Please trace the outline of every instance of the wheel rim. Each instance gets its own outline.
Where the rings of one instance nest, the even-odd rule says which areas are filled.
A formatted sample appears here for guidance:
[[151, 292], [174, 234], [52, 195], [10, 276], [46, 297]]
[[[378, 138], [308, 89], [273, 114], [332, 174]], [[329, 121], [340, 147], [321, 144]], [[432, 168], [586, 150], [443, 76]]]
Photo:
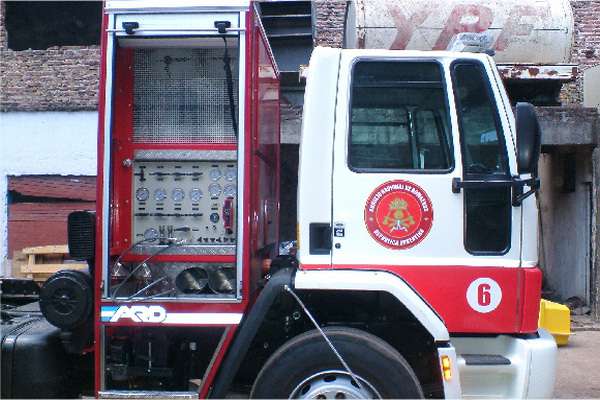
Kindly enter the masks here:
[[72, 298], [72, 294], [70, 291], [62, 289], [63, 290], [58, 290], [52, 295], [51, 302], [57, 312], [63, 315], [72, 313], [75, 307], [78, 303], [78, 301]]
[[360, 382], [360, 387], [348, 372], [339, 370], [329, 370], [317, 373], [307, 378], [294, 388], [289, 398], [292, 399], [377, 399], [382, 398], [372, 385], [360, 376], [355, 376]]

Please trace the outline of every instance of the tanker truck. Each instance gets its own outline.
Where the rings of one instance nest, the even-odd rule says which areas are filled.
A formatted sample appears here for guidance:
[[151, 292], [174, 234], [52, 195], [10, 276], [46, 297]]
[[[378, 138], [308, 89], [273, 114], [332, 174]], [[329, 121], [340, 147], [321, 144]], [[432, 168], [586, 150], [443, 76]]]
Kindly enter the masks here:
[[454, 50], [465, 51], [483, 49], [492, 55], [505, 85], [512, 97], [542, 105], [560, 105], [558, 98], [562, 84], [574, 80], [577, 74], [577, 65], [570, 62], [574, 38], [574, 18], [569, 0], [512, 0], [491, 2], [483, 0], [466, 1], [462, 0], [437, 1], [417, 0], [412, 1], [392, 0], [377, 1], [357, 0], [348, 3], [343, 43], [345, 48], [407, 50]]
[[72, 257], [88, 261], [90, 272], [62, 271], [50, 277], [41, 290], [39, 306], [44, 317], [26, 309], [5, 314], [2, 348], [2, 398], [89, 396], [101, 398], [219, 398], [238, 394], [255, 398], [456, 398], [460, 397], [533, 398], [552, 396], [557, 349], [552, 337], [537, 326], [542, 275], [537, 262], [537, 165], [540, 149], [540, 130], [532, 105], [517, 102], [514, 115], [493, 58], [481, 52], [316, 48], [310, 58], [304, 104], [298, 181], [297, 250], [291, 254], [279, 256], [279, 73], [260, 19], [260, 4], [244, 1], [109, 1], [103, 14], [98, 151], [97, 210], [69, 215], [69, 246]]

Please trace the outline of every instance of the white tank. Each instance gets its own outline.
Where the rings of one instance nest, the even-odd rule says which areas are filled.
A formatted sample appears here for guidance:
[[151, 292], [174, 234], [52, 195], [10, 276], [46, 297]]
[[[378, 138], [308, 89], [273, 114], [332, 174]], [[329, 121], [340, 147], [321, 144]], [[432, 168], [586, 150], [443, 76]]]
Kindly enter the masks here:
[[476, 33], [484, 38], [495, 52], [495, 61], [501, 63], [536, 64], [558, 64], [570, 62], [574, 24], [572, 10], [568, 0], [355, 0], [349, 3], [346, 21], [345, 48], [373, 48], [427, 50], [446, 50], [458, 34], [465, 32]]

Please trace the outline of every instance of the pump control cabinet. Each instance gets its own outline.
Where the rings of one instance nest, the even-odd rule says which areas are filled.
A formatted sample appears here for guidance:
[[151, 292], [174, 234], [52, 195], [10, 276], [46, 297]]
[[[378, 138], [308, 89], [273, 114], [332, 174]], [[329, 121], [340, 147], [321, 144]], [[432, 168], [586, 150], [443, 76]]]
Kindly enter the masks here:
[[278, 71], [254, 8], [223, 4], [218, 7], [197, 7], [171, 13], [141, 3], [133, 13], [126, 2], [108, 1], [104, 18], [99, 157], [99, 201], [96, 266], [96, 297], [101, 299], [96, 310], [96, 392], [101, 396], [118, 396], [120, 390], [183, 392], [204, 396], [213, 377], [210, 373], [220, 361], [224, 344], [230, 341], [255, 290], [264, 258], [272, 257], [278, 239], [279, 93]]

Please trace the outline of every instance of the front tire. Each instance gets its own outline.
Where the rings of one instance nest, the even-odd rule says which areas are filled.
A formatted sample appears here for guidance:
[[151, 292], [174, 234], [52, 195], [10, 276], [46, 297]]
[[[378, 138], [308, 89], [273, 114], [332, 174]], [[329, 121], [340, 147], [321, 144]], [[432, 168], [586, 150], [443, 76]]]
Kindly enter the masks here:
[[371, 334], [357, 329], [336, 327], [323, 329], [326, 334], [359, 381], [359, 386], [345, 369], [318, 331], [314, 330], [300, 335], [288, 341], [269, 358], [259, 373], [252, 388], [251, 398], [314, 398], [321, 399], [334, 398], [338, 399], [353, 398], [422, 398], [423, 394], [418, 380], [409, 364], [396, 350], [383, 340]]

